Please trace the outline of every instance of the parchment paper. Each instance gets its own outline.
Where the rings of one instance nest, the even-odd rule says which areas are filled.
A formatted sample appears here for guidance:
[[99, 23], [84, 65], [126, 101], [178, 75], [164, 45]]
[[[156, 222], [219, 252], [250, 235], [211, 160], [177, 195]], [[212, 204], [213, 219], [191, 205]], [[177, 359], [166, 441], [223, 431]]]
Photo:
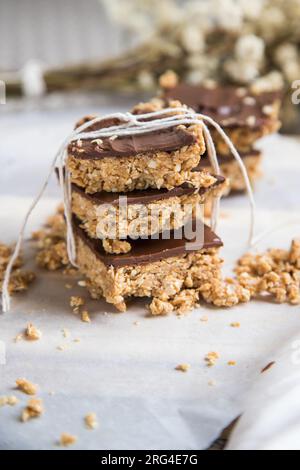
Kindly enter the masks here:
[[[126, 314], [115, 313], [112, 307], [103, 302], [89, 300], [84, 288], [79, 287], [74, 279], [69, 279], [59, 274], [39, 271], [37, 280], [27, 293], [14, 296], [12, 312], [0, 316], [0, 340], [6, 344], [6, 365], [0, 365], [0, 395], [15, 394], [21, 400], [17, 406], [0, 408], [0, 449], [55, 449], [61, 432], [70, 432], [79, 438], [73, 449], [205, 449], [231, 421], [244, 411], [246, 395], [260, 376], [260, 371], [274, 356], [274, 352], [300, 331], [300, 308], [287, 305], [278, 305], [262, 301], [245, 304], [229, 310], [202, 306], [183, 318], [174, 317], [148, 318], [143, 300], [132, 302]], [[0, 240], [14, 242], [22, 218], [60, 140], [81, 114], [73, 110], [65, 113], [26, 113], [20, 116], [13, 113], [3, 121], [4, 133], [0, 141], [2, 165], [0, 211]], [[265, 149], [264, 178], [257, 185], [256, 196], [258, 211], [257, 233], [282, 221], [299, 218], [300, 193], [299, 188], [300, 165], [299, 140], [276, 136], [265, 140], [261, 145]], [[229, 274], [235, 259], [245, 252], [249, 220], [246, 196], [236, 196], [223, 201], [219, 232], [225, 244], [222, 254], [225, 261], [225, 272]], [[17, 377], [25, 377], [40, 386], [38, 396], [44, 400], [45, 412], [41, 418], [20, 424], [19, 417], [28, 397], [13, 389]], [[292, 238], [299, 234], [300, 220], [297, 224], [275, 232], [257, 246], [259, 251], [269, 247], [288, 247]], [[34, 214], [29, 231], [36, 229], [53, 210], [60, 197], [54, 183]], [[69, 308], [69, 297], [76, 294], [86, 296], [92, 323], [83, 323]], [[30, 321], [44, 333], [38, 342], [14, 342], [13, 338], [22, 331]], [[98, 430], [86, 430], [83, 417], [90, 412], [96, 412], [99, 422]], [[215, 367], [207, 368], [203, 357], [210, 351], [217, 351], [221, 356]], [[192, 365], [187, 374], [174, 370], [176, 365], [183, 362]], [[32, 249], [26, 244], [25, 255], [32, 265]], [[62, 332], [63, 327], [70, 331], [70, 338], [64, 338]], [[231, 322], [240, 322], [241, 328], [230, 328]], [[227, 366], [229, 360], [236, 360], [236, 366]], [[56, 348], [61, 345], [67, 345], [63, 352]], [[75, 286], [70, 290], [66, 289], [67, 282]], [[199, 321], [204, 316], [208, 316], [208, 322]], [[15, 140], [11, 141], [13, 124]], [[31, 138], [34, 134], [36, 139], [33, 146]]]

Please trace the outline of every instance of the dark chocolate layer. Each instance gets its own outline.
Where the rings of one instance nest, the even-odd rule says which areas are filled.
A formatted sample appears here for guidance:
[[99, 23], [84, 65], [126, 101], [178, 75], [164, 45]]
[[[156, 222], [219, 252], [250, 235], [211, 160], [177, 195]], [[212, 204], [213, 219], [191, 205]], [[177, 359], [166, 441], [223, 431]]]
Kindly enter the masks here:
[[[196, 171], [200, 171], [211, 166], [209, 158], [207, 154], [204, 154], [201, 158], [201, 159], [198, 165], [195, 169]], [[255, 157], [257, 158], [261, 156], [261, 152], [256, 149], [252, 149], [246, 152], [239, 152], [240, 157], [243, 159], [249, 157]], [[218, 161], [220, 165], [228, 163], [234, 161], [235, 159], [231, 152], [226, 155], [218, 155]]]
[[[259, 128], [272, 119], [269, 115], [264, 114], [263, 109], [265, 105], [271, 105], [278, 100], [280, 100], [281, 92], [268, 92], [255, 95], [246, 90], [245, 96], [240, 96], [238, 88], [230, 86], [218, 86], [215, 88], [209, 88], [198, 85], [189, 85], [182, 83], [173, 88], [165, 90], [163, 96], [166, 100], [173, 99], [178, 100], [194, 109], [197, 112], [207, 115], [211, 117], [225, 128], [239, 127], [244, 126], [254, 130]], [[249, 125], [247, 119], [252, 115], [255, 119], [255, 123]]]
[[[200, 228], [204, 230], [204, 243], [199, 242], [194, 243], [193, 247], [189, 246], [194, 240], [189, 240], [182, 237], [182, 230], [180, 229], [173, 231], [170, 239], [163, 239], [164, 233], [159, 235], [160, 239], [146, 239], [128, 240], [131, 244], [132, 248], [130, 252], [125, 254], [108, 254], [104, 251], [101, 240], [91, 239], [80, 226], [80, 222], [74, 218], [73, 221], [75, 232], [82, 240], [93, 252], [97, 257], [101, 261], [107, 266], [121, 267], [128, 266], [143, 265], [155, 262], [164, 259], [172, 257], [180, 256], [203, 249], [215, 248], [223, 246], [221, 239], [217, 235], [212, 232], [210, 228], [199, 221]], [[195, 224], [193, 228], [195, 231]]]
[[[120, 157], [133, 156], [142, 153], [153, 153], [159, 151], [171, 152], [179, 149], [185, 146], [189, 146], [196, 143], [197, 139], [194, 135], [181, 128], [175, 127], [151, 132], [138, 135], [131, 135], [119, 137], [114, 136], [109, 138], [87, 139], [72, 142], [68, 147], [68, 153], [77, 158], [84, 159], [100, 159], [106, 157]], [[115, 125], [122, 121], [117, 120], [106, 120], [93, 125], [87, 130], [96, 130]]]
[[81, 196], [86, 198], [97, 204], [107, 204], [118, 205], [119, 201], [119, 197], [127, 197], [127, 204], [148, 204], [152, 202], [163, 200], [173, 197], [180, 197], [180, 196], [192, 194], [198, 191], [202, 195], [225, 182], [225, 178], [221, 176], [215, 176], [217, 180], [214, 185], [209, 188], [201, 188], [198, 190], [192, 187], [188, 187], [186, 184], [169, 190], [165, 189], [156, 189], [138, 190], [126, 193], [112, 193], [104, 191], [92, 194], [85, 193], [84, 189], [72, 184], [72, 190], [78, 192]]

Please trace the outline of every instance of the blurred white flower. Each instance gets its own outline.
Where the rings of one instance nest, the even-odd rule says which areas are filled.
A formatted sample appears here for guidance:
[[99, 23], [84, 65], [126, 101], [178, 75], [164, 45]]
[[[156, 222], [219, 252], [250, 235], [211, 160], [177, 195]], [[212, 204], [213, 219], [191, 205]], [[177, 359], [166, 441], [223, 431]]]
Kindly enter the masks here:
[[244, 18], [251, 20], [255, 20], [258, 18], [262, 11], [263, 7], [265, 4], [265, 0], [239, 0], [239, 1], [242, 11]]
[[281, 90], [284, 85], [284, 79], [282, 74], [278, 71], [273, 71], [266, 75], [256, 79], [251, 85], [251, 88], [253, 92], [258, 93], [271, 91], [276, 90]]
[[299, 60], [298, 59], [298, 49], [296, 45], [289, 43], [285, 42], [276, 48], [274, 54], [274, 58], [276, 63], [281, 66], [286, 63], [291, 61], [291, 62]]
[[191, 52], [194, 53], [200, 53], [204, 51], [205, 47], [205, 39], [198, 25], [189, 24], [182, 29], [181, 34], [181, 41], [183, 46], [186, 50]]
[[230, 78], [237, 83], [246, 84], [251, 82], [259, 76], [259, 70], [256, 63], [246, 61], [240, 61], [232, 59], [228, 59], [224, 64], [224, 69], [228, 76]]
[[265, 46], [263, 40], [257, 36], [252, 34], [248, 35], [242, 36], [237, 40], [235, 47], [235, 55], [238, 60], [246, 61], [251, 62], [255, 62], [259, 63], [263, 60], [264, 56], [264, 50]]

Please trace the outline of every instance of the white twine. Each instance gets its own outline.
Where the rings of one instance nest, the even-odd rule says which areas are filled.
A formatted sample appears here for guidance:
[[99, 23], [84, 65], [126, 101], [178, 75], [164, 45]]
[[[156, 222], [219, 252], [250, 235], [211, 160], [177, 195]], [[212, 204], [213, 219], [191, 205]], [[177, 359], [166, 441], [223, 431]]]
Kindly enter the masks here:
[[[58, 163], [60, 185], [62, 190], [67, 230], [67, 242], [68, 256], [71, 263], [76, 266], [76, 247], [72, 224], [71, 197], [71, 180], [69, 171], [65, 163], [67, 152], [67, 147], [73, 140], [92, 139], [116, 136], [137, 135], [181, 125], [200, 124], [202, 120], [215, 127], [227, 144], [238, 163], [244, 177], [250, 201], [251, 213], [251, 223], [250, 238], [252, 242], [254, 227], [254, 215], [255, 207], [253, 195], [247, 171], [242, 160], [231, 141], [220, 126], [212, 119], [207, 116], [197, 113], [186, 107], [178, 107], [176, 108], [167, 108], [154, 112], [137, 115], [129, 113], [117, 113], [102, 117], [95, 118], [83, 124], [76, 129], [64, 140], [51, 164], [49, 172], [41, 189], [31, 205], [25, 217], [19, 232], [18, 240], [14, 251], [6, 269], [2, 289], [2, 311], [7, 312], [10, 308], [9, 284], [12, 270], [21, 248], [27, 223], [31, 214], [47, 188], [52, 174]], [[220, 172], [213, 140], [209, 130], [206, 125], [202, 122], [210, 160], [212, 166], [216, 174]], [[99, 122], [112, 119], [120, 119], [120, 124], [89, 132], [83, 132], [88, 128]], [[216, 226], [219, 202], [219, 197], [215, 199], [211, 225]], [[156, 117], [160, 119], [151, 119]]]
[[[203, 127], [204, 135], [206, 142], [206, 146], [209, 159], [215, 175], [220, 175], [220, 169], [217, 157], [215, 146], [209, 130], [207, 126], [203, 122]], [[221, 195], [218, 195], [213, 196], [211, 215], [211, 227], [213, 231], [216, 231], [219, 217], [220, 201]]]

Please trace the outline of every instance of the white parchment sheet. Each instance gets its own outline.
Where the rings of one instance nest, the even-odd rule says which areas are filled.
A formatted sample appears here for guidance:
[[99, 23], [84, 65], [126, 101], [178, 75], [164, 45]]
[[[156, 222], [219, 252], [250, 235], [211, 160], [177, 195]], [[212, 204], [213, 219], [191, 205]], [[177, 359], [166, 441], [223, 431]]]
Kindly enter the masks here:
[[[15, 394], [21, 400], [17, 406], [0, 408], [0, 449], [55, 449], [61, 432], [70, 432], [79, 438], [73, 449], [205, 449], [233, 419], [242, 413], [247, 417], [247, 407], [255, 412], [242, 428], [243, 433], [232, 441], [232, 448], [263, 447], [266, 433], [256, 429], [268, 401], [269, 413], [268, 430], [277, 434], [268, 440], [278, 446], [292, 442], [287, 436], [296, 432], [293, 420], [283, 420], [290, 397], [284, 393], [284, 384], [299, 388], [299, 365], [293, 360], [296, 342], [300, 337], [300, 306], [275, 305], [264, 301], [247, 303], [229, 310], [212, 308], [204, 305], [183, 318], [172, 316], [157, 318], [148, 318], [142, 301], [133, 301], [125, 314], [115, 313], [112, 307], [103, 302], [88, 300], [87, 305], [92, 320], [91, 324], [81, 322], [79, 317], [72, 313], [68, 303], [70, 295], [87, 295], [84, 289], [76, 285], [76, 281], [58, 274], [39, 271], [36, 281], [26, 294], [14, 296], [12, 312], [0, 316], [0, 339], [5, 345], [7, 363], [0, 365], [0, 395]], [[22, 218], [60, 140], [81, 114], [52, 112], [40, 115], [34, 112], [24, 116], [6, 116], [0, 143], [1, 158], [0, 239], [5, 242], [14, 242]], [[299, 139], [275, 136], [264, 140], [261, 145], [265, 151], [264, 178], [257, 185], [256, 196], [258, 211], [257, 232], [287, 220], [298, 220], [298, 224], [288, 226], [272, 234], [258, 245], [258, 251], [270, 247], [288, 247], [292, 238], [299, 235], [300, 173]], [[222, 255], [225, 260], [225, 272], [229, 274], [234, 262], [245, 250], [249, 220], [249, 205], [246, 196], [236, 196], [223, 201], [219, 232], [225, 243]], [[45, 414], [24, 424], [19, 421], [20, 412], [29, 398], [14, 389], [15, 380], [22, 376], [39, 385], [38, 397], [44, 400]], [[54, 184], [35, 212], [29, 230], [37, 228], [56, 205], [58, 194]], [[34, 342], [12, 341], [29, 321], [43, 332], [42, 340]], [[277, 400], [289, 400], [272, 408], [272, 392], [261, 398], [265, 390], [272, 390], [272, 375], [278, 386], [283, 387]], [[98, 430], [86, 430], [83, 417], [90, 412], [96, 412], [99, 422]], [[221, 355], [215, 367], [207, 368], [203, 357], [210, 351], [216, 351]], [[178, 363], [189, 363], [191, 367], [187, 374], [173, 370]], [[276, 360], [275, 366], [262, 376], [259, 371], [272, 360]], [[294, 400], [293, 413], [300, 413], [300, 403]], [[32, 258], [32, 250], [26, 245], [25, 258]], [[69, 330], [71, 336], [63, 338], [62, 328]], [[240, 328], [231, 328], [231, 322], [240, 322]], [[68, 282], [75, 286], [70, 291], [64, 287]], [[56, 348], [61, 344], [67, 347], [62, 352]], [[286, 376], [292, 370], [293, 380], [288, 380]], [[285, 441], [280, 441], [283, 424]], [[230, 360], [237, 361], [235, 366], [227, 365]], [[271, 381], [264, 386], [259, 385], [262, 380]], [[286, 367], [280, 367], [280, 360], [285, 360]], [[203, 316], [208, 316], [208, 322], [200, 321]], [[299, 447], [300, 439], [293, 442]]]

